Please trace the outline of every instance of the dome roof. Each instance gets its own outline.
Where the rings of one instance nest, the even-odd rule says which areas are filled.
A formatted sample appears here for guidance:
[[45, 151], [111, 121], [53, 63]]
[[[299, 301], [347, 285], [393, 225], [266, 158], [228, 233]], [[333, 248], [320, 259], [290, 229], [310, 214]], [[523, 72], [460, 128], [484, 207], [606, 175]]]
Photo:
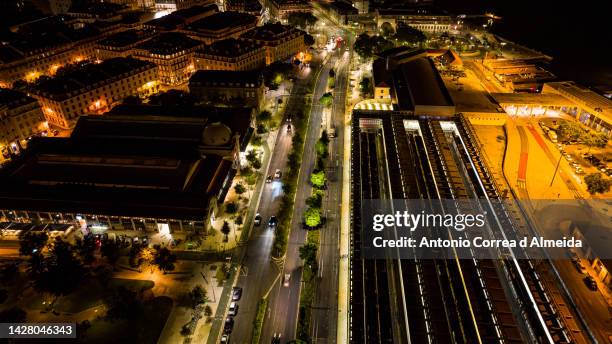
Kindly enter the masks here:
[[232, 135], [231, 129], [227, 126], [219, 122], [215, 122], [210, 124], [205, 127], [202, 137], [202, 142], [206, 145], [219, 146], [228, 144], [230, 142]]

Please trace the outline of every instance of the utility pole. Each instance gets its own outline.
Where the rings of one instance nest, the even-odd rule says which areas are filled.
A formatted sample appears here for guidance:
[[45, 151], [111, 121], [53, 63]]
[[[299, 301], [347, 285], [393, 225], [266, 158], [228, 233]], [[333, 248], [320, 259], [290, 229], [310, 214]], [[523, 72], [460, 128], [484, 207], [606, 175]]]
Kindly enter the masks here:
[[551, 186], [552, 186], [556, 175], [560, 165], [561, 160], [563, 155], [561, 153], [558, 161], [554, 172], [553, 175], [550, 185]]

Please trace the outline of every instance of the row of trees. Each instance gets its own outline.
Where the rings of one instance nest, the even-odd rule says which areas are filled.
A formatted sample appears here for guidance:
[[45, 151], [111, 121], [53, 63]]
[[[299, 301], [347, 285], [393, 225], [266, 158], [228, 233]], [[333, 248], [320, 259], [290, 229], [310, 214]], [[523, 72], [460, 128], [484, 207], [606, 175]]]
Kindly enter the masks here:
[[559, 125], [557, 129], [557, 133], [561, 141], [577, 141], [584, 142], [587, 146], [592, 147], [598, 147], [602, 148], [606, 146], [608, 141], [607, 134], [594, 132], [584, 127], [580, 124], [576, 122], [570, 121], [562, 121]]
[[303, 136], [305, 131], [306, 121], [307, 123], [305, 114], [309, 113], [307, 102], [303, 99], [304, 104], [295, 108], [304, 109], [296, 112], [292, 118], [292, 124], [294, 128], [292, 136], [292, 143], [291, 150], [287, 157], [287, 169], [283, 176], [283, 195], [278, 213], [277, 212], [278, 224], [275, 229], [275, 238], [274, 240], [272, 254], [277, 257], [283, 256], [286, 250], [289, 229], [291, 221], [297, 178], [299, 172], [303, 150]]

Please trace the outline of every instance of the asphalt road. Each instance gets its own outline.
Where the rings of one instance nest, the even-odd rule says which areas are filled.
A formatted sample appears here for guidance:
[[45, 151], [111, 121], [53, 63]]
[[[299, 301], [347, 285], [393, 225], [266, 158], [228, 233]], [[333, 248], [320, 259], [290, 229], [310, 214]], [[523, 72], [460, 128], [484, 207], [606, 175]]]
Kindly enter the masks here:
[[[243, 343], [250, 342], [253, 328], [253, 322], [259, 301], [268, 291], [279, 274], [279, 268], [270, 259], [271, 248], [274, 240], [274, 230], [266, 226], [270, 216], [275, 216], [279, 208], [282, 195], [282, 183], [275, 179], [273, 182], [264, 184], [258, 210], [262, 217], [262, 225], [253, 227], [242, 263], [243, 268], [236, 285], [243, 288], [243, 294], [239, 303], [239, 310], [235, 318], [235, 323], [230, 340], [231, 343]], [[273, 175], [276, 169], [285, 170], [287, 158], [291, 148], [291, 136], [287, 131], [286, 126], [281, 126], [266, 175]], [[291, 114], [297, 111], [305, 95], [309, 76], [304, 79], [297, 79], [293, 87], [284, 114]], [[314, 63], [311, 70], [317, 70]]]
[[[330, 140], [329, 149], [329, 157], [327, 164], [328, 187], [323, 208], [325, 212], [326, 222], [325, 227], [321, 230], [319, 253], [319, 267], [316, 292], [311, 312], [311, 333], [312, 343], [334, 343], [336, 339], [336, 334], [338, 307], [337, 303], [338, 297], [338, 270], [339, 248], [340, 214], [340, 204], [342, 188], [342, 168], [343, 154], [345, 109], [350, 59], [351, 52], [341, 52], [335, 66], [336, 76], [336, 82], [334, 92], [334, 102], [331, 109], [330, 124], [335, 127], [337, 137]], [[348, 46], [352, 47], [352, 39], [350, 39]]]
[[318, 100], [326, 91], [329, 70], [335, 61], [335, 56], [326, 59], [318, 76], [315, 86], [309, 124], [305, 138], [301, 169], [298, 179], [293, 216], [292, 226], [289, 238], [286, 256], [281, 276], [290, 274], [289, 286], [283, 287], [283, 278], [279, 279], [271, 292], [262, 337], [261, 343], [270, 343], [275, 333], [281, 333], [281, 342], [285, 342], [295, 339], [301, 286], [302, 268], [302, 262], [299, 256], [299, 247], [305, 242], [306, 232], [302, 227], [302, 222], [305, 200], [311, 193], [311, 187], [309, 183], [309, 176], [314, 167], [315, 157], [315, 144], [321, 133], [321, 121], [323, 110], [323, 106], [319, 104]]

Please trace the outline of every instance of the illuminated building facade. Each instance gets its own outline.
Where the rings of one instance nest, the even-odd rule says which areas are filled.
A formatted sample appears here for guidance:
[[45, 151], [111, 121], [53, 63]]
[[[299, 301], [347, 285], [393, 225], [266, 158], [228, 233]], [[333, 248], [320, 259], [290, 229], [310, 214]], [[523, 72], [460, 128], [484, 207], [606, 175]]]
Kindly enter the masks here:
[[206, 70], [199, 70], [189, 80], [189, 92], [204, 102], [210, 102], [214, 104], [231, 104], [244, 105], [259, 108], [264, 98], [265, 89], [262, 74], [258, 71], [228, 71]]
[[259, 44], [265, 46], [266, 56], [266, 66], [276, 61], [280, 61], [285, 60], [297, 54], [297, 53], [306, 51], [306, 45], [304, 41], [305, 32], [290, 26], [277, 23], [271, 24], [269, 23], [262, 26], [258, 27], [243, 34], [241, 38], [247, 41]]
[[186, 82], [195, 70], [193, 58], [194, 52], [197, 48], [203, 45], [200, 41], [194, 40], [180, 33], [171, 32], [161, 34], [142, 43], [135, 47], [135, 51], [134, 58], [154, 63], [158, 68], [159, 75], [158, 79], [162, 84], [169, 85], [178, 85]]
[[204, 46], [195, 52], [195, 68], [198, 70], [218, 70], [241, 71], [251, 70], [260, 68], [266, 65], [266, 48], [260, 44], [252, 42], [230, 38], [225, 40], [218, 41], [212, 44]]
[[138, 25], [138, 16], [132, 16], [125, 18], [120, 18], [112, 22], [99, 22], [94, 19], [72, 19], [66, 22], [58, 17], [51, 17], [43, 19], [29, 26], [23, 25], [15, 28], [15, 38], [0, 46], [0, 87], [11, 87], [15, 81], [21, 80], [32, 82], [42, 75], [53, 76], [58, 69], [66, 65], [95, 58], [96, 48], [96, 41], [106, 36]]
[[13, 90], [0, 88], [0, 155], [0, 160], [7, 158], [12, 154], [18, 153], [25, 146], [24, 142], [31, 136], [42, 132], [47, 129], [44, 117], [39, 104], [37, 100], [22, 93]]
[[283, 22], [286, 22], [287, 18], [290, 13], [301, 12], [310, 12], [311, 8], [310, 4], [306, 1], [302, 0], [265, 0], [263, 3], [268, 9], [271, 17], [275, 18]]
[[41, 82], [32, 87], [31, 93], [40, 103], [45, 117], [50, 125], [66, 129], [72, 128], [79, 116], [90, 113], [99, 114], [107, 111], [124, 98], [131, 95], [143, 96], [156, 93], [159, 88], [157, 67], [152, 63], [130, 58], [113, 58], [97, 64], [87, 64], [64, 75]]

